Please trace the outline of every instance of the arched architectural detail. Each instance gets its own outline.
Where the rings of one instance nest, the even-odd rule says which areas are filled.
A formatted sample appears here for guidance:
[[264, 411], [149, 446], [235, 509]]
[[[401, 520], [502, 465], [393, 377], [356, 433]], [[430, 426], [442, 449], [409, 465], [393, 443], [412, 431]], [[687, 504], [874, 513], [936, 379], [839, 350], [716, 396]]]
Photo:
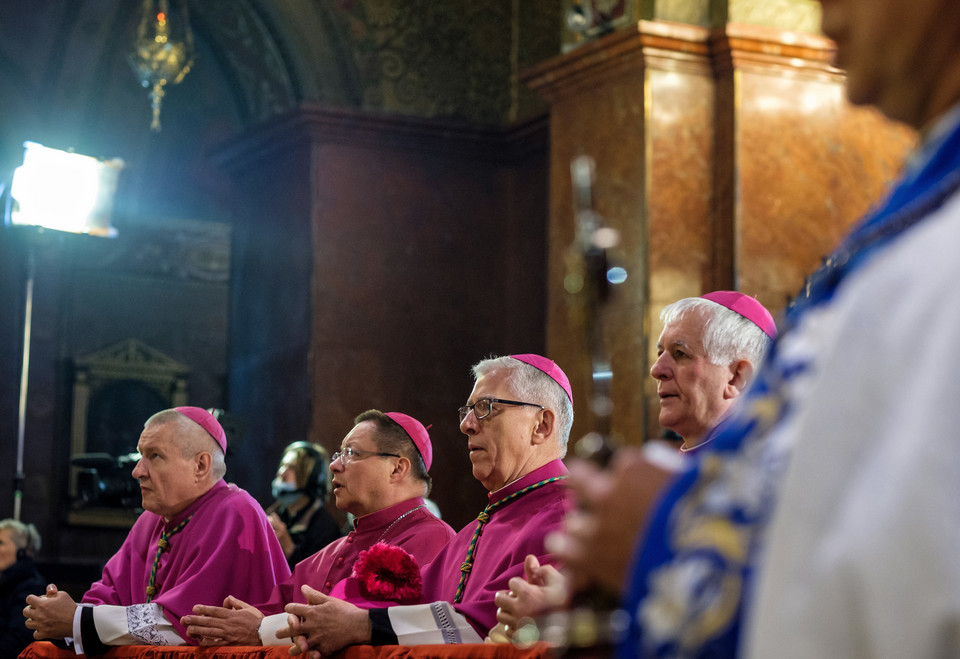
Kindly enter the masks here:
[[257, 123], [290, 110], [302, 101], [319, 101], [339, 106], [357, 106], [360, 95], [351, 55], [334, 16], [323, 2], [299, 2], [279, 3], [260, 0], [207, 0], [203, 2], [191, 2], [192, 21], [196, 34], [208, 42], [221, 68], [233, 87], [237, 104], [246, 123]]

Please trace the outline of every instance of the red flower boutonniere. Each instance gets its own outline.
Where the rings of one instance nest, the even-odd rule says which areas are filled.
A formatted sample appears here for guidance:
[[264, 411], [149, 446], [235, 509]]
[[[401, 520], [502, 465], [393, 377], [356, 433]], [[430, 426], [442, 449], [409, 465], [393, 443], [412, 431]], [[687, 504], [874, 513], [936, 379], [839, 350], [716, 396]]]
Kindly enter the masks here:
[[413, 602], [418, 601], [423, 591], [419, 566], [415, 558], [402, 548], [382, 542], [378, 542], [367, 550], [360, 552], [354, 566], [352, 575], [358, 582], [365, 597], [376, 601]]

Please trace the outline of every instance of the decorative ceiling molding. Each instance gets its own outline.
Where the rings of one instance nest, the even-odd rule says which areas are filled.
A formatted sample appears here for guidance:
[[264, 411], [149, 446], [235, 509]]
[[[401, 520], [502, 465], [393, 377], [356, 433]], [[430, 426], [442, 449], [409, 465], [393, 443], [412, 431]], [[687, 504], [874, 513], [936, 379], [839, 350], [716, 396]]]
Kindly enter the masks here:
[[216, 163], [232, 174], [248, 171], [253, 164], [268, 162], [278, 154], [304, 148], [333, 144], [428, 153], [464, 156], [490, 162], [511, 162], [532, 152], [546, 148], [548, 137], [548, 122], [544, 116], [510, 127], [482, 126], [456, 121], [382, 114], [304, 104], [295, 111], [274, 119], [224, 145], [213, 157]]
[[297, 104], [300, 94], [292, 66], [278, 39], [250, 0], [205, 0], [191, 3], [191, 22], [196, 33], [209, 41], [215, 56], [219, 58], [224, 71], [236, 86], [245, 121], [258, 122], [286, 111]]

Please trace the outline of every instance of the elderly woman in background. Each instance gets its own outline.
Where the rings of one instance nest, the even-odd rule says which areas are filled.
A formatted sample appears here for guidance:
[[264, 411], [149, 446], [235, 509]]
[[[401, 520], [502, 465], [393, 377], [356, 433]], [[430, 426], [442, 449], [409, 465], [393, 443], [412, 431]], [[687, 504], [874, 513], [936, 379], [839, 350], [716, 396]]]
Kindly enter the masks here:
[[22, 613], [26, 596], [33, 594], [40, 595], [44, 593], [45, 581], [36, 569], [33, 558], [39, 550], [41, 541], [36, 528], [31, 524], [24, 524], [13, 519], [0, 520], [0, 605], [3, 617], [0, 623], [0, 657], [15, 657], [28, 645], [33, 641], [33, 632], [25, 626], [25, 619]]

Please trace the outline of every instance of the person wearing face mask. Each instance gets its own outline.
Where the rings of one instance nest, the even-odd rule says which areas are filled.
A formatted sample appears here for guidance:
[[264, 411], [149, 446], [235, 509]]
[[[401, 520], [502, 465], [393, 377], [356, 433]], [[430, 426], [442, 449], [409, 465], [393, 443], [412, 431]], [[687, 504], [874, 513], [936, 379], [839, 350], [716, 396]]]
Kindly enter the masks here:
[[340, 530], [335, 520], [325, 506], [328, 494], [328, 477], [329, 457], [325, 449], [318, 445], [300, 441], [288, 445], [285, 449], [272, 486], [272, 494], [275, 500], [266, 510], [268, 517], [291, 569], [302, 560], [318, 551], [340, 537]]

